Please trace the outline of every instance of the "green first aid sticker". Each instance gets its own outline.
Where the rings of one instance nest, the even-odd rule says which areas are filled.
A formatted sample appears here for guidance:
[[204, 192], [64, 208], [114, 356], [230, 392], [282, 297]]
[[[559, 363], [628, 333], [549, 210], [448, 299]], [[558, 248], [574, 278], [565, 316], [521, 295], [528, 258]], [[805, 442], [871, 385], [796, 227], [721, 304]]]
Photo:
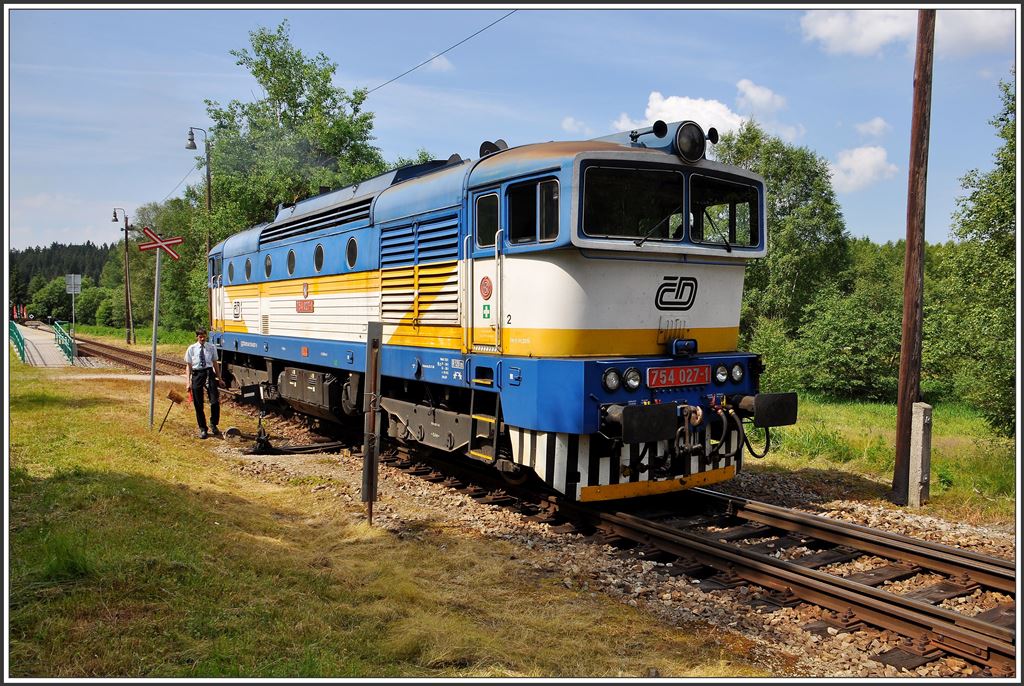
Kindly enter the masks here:
[[490, 319], [491, 315], [490, 304], [484, 304], [483, 306], [482, 317], [485, 319]]

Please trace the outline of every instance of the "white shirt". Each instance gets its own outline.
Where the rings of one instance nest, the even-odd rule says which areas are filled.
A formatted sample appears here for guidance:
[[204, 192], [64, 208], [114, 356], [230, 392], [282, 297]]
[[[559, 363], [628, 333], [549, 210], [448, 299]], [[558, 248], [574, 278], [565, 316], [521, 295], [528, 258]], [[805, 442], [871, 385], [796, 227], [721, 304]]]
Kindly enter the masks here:
[[[199, 352], [201, 344], [197, 341], [188, 347], [184, 356], [184, 360], [194, 371], [198, 371], [204, 367], [199, 367]], [[217, 351], [217, 347], [208, 340], [203, 345], [205, 360], [208, 368], [213, 367], [213, 362], [218, 360]]]

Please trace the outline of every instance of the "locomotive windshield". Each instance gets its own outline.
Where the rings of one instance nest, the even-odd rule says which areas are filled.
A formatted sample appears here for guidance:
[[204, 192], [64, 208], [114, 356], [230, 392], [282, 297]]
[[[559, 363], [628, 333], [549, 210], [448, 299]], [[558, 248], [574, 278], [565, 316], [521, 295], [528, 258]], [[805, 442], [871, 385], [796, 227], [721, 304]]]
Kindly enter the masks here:
[[730, 250], [732, 245], [755, 246], [758, 242], [758, 211], [759, 205], [757, 188], [716, 178], [695, 174], [690, 177], [690, 239], [694, 242], [725, 245]]
[[647, 240], [681, 240], [683, 228], [684, 176], [678, 171], [600, 167], [592, 167], [586, 170], [583, 213], [583, 232], [590, 237], [639, 238], [647, 236]]
[[680, 171], [609, 167], [589, 167], [585, 173], [582, 221], [582, 232], [589, 237], [634, 239], [638, 244], [650, 241], [682, 241], [684, 237], [684, 217], [688, 218], [689, 240], [695, 243], [720, 245], [729, 250], [734, 246], [748, 247], [757, 245], [759, 240], [759, 195], [757, 187], [701, 174], [689, 175], [689, 214], [684, 214], [684, 185], [687, 181]]

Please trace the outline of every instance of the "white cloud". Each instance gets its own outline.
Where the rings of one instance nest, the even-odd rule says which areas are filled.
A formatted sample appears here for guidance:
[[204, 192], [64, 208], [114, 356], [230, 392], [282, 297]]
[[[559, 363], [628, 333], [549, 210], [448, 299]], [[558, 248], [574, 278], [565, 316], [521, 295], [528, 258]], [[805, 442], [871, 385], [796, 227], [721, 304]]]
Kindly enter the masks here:
[[829, 164], [832, 174], [832, 180], [833, 186], [838, 193], [846, 193], [858, 191], [871, 185], [882, 179], [892, 178], [897, 171], [896, 165], [890, 163], [887, 159], [887, 152], [884, 148], [877, 146], [867, 146], [853, 149], [840, 151], [838, 155], [838, 162]]
[[[916, 40], [918, 15], [916, 10], [813, 10], [805, 13], [801, 19], [801, 26], [805, 39], [820, 42], [825, 51], [831, 54], [850, 54], [860, 56], [878, 55], [889, 43], [902, 43], [912, 51]], [[1015, 39], [1016, 16], [1012, 10], [939, 10], [936, 15], [935, 52], [938, 57], [960, 56], [1012, 47]]]
[[805, 39], [819, 41], [829, 54], [851, 54], [862, 56], [877, 54], [889, 42], [912, 40], [916, 34], [916, 12], [909, 10], [813, 10], [805, 13], [800, 20]]
[[578, 134], [586, 136], [592, 136], [594, 132], [586, 123], [569, 116], [563, 118], [561, 124], [561, 128], [568, 133]]
[[766, 87], [757, 85], [748, 79], [742, 79], [736, 84], [740, 94], [737, 99], [738, 106], [758, 114], [770, 114], [782, 109], [786, 106], [786, 99]]
[[787, 142], [793, 142], [801, 137], [806, 133], [806, 129], [802, 124], [790, 125], [783, 124], [776, 122], [765, 122], [763, 125], [767, 132], [777, 135]]
[[436, 55], [424, 66], [428, 71], [441, 72], [446, 72], [454, 70], [454, 65], [443, 55]]
[[856, 124], [855, 127], [860, 134], [868, 136], [880, 136], [888, 131], [892, 127], [882, 118], [877, 116], [868, 121]]
[[960, 56], [991, 51], [1014, 46], [1016, 21], [1015, 12], [1008, 10], [939, 10], [936, 15], [935, 51], [939, 56]]
[[713, 126], [723, 133], [739, 130], [745, 118], [734, 112], [726, 105], [716, 100], [695, 99], [682, 96], [670, 96], [666, 98], [660, 92], [654, 91], [650, 93], [643, 120], [634, 120], [626, 113], [622, 113], [612, 125], [616, 131], [626, 131], [651, 125], [655, 121], [659, 119], [669, 122], [692, 120], [706, 130]]

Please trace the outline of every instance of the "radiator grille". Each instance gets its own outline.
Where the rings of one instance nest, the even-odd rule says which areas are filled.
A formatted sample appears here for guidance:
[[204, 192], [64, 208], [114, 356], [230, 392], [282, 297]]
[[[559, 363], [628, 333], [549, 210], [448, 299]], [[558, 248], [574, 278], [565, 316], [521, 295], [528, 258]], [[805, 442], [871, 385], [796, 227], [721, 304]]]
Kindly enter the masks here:
[[261, 335], [269, 335], [269, 315], [265, 314], [261, 316]]
[[360, 222], [368, 221], [373, 198], [367, 198], [344, 206], [332, 208], [309, 216], [287, 221], [281, 224], [267, 227], [260, 233], [260, 246], [328, 228], [342, 227]]
[[381, 320], [392, 322], [409, 321], [419, 324], [446, 324], [459, 322], [459, 231], [458, 216], [450, 216], [417, 224], [403, 225], [384, 228], [381, 235]]

